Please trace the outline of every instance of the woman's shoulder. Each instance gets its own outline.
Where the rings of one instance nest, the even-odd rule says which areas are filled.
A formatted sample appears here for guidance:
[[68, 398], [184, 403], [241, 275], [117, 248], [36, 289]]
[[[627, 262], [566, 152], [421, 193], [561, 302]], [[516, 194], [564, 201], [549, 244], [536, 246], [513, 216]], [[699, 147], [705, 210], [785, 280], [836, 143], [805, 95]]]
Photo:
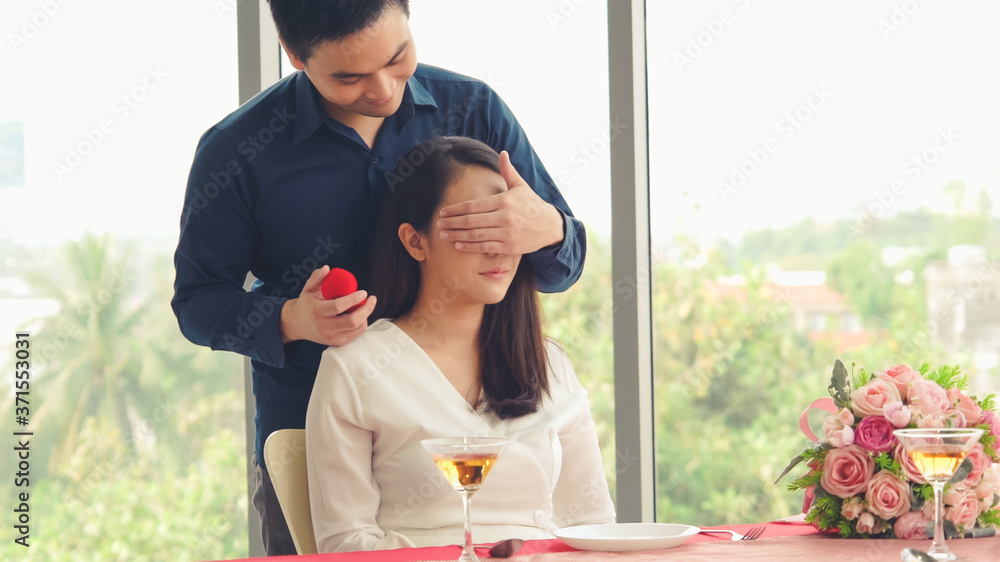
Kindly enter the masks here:
[[586, 391], [579, 382], [570, 358], [568, 354], [559, 343], [551, 338], [546, 338], [545, 346], [549, 370], [550, 393], [557, 390], [563, 390], [579, 398], [586, 398]]
[[407, 349], [412, 342], [408, 336], [388, 319], [379, 319], [371, 324], [358, 338], [342, 346], [337, 347], [331, 346], [324, 351], [324, 361], [335, 360], [341, 364], [350, 373], [360, 373], [367, 367], [383, 369], [391, 362], [399, 358]]

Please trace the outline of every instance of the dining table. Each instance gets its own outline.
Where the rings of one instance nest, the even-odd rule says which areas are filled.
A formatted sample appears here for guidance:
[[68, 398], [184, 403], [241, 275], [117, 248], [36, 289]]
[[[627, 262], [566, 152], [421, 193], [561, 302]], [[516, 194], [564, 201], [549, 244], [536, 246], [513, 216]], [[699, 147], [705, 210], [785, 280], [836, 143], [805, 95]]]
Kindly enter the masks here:
[[[732, 540], [729, 534], [696, 534], [679, 546], [666, 549], [613, 552], [574, 549], [558, 539], [530, 540], [510, 559], [514, 562], [564, 562], [614, 560], [625, 561], [647, 561], [670, 560], [699, 562], [704, 561], [773, 561], [816, 562], [820, 561], [855, 562], [900, 561], [902, 548], [927, 550], [931, 545], [931, 540], [867, 539], [845, 539], [832, 532], [822, 532], [803, 522], [801, 516], [760, 524], [721, 525], [702, 529], [728, 529], [744, 534], [756, 527], [764, 525], [764, 532], [755, 540]], [[420, 562], [455, 561], [463, 549], [456, 545], [387, 550], [269, 557], [267, 561], [284, 562]], [[957, 555], [965, 557], [972, 562], [1000, 562], [1000, 536], [957, 539], [947, 541], [948, 548]], [[481, 559], [489, 559], [489, 546], [475, 549]]]

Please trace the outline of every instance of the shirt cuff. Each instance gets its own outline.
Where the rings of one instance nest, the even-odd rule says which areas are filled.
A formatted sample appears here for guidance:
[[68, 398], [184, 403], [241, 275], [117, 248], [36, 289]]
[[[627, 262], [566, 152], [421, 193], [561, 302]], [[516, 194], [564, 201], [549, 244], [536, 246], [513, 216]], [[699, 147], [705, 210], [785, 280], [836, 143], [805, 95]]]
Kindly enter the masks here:
[[552, 261], [557, 261], [568, 267], [572, 265], [573, 260], [572, 257], [573, 253], [571, 248], [576, 232], [572, 217], [570, 217], [561, 209], [555, 207], [562, 219], [564, 238], [559, 242], [542, 248], [533, 253], [533, 255], [545, 260]]

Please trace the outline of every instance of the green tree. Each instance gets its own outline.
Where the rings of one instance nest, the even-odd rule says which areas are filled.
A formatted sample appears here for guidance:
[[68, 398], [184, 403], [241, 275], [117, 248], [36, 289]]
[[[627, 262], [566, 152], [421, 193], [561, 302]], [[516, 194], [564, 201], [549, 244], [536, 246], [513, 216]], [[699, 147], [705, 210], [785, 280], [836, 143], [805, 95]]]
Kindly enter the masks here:
[[[0, 548], [0, 559], [51, 560], [196, 560], [244, 557], [247, 551], [242, 358], [192, 345], [181, 336], [170, 308], [172, 269], [169, 254], [144, 254], [141, 264], [135, 253], [118, 249], [111, 236], [89, 236], [67, 244], [55, 265], [23, 275], [38, 296], [56, 300], [60, 309], [54, 315], [32, 322], [32, 412], [31, 465], [32, 547], [27, 551], [11, 542]], [[13, 497], [11, 480], [0, 485], [8, 497]], [[13, 401], [3, 404], [7, 417]]]
[[887, 317], [891, 309], [894, 282], [893, 281], [894, 271], [883, 262], [880, 249], [872, 242], [865, 240], [857, 240], [837, 254], [830, 260], [826, 270], [828, 286], [846, 296], [850, 303], [861, 315], [869, 327], [879, 319]]
[[722, 260], [710, 259], [706, 268], [692, 268], [666, 263], [656, 271], [654, 290], [654, 389], [658, 518], [704, 525], [776, 519], [796, 512], [801, 500], [771, 482], [790, 457], [802, 446], [795, 420], [812, 396], [826, 386], [821, 374], [830, 350], [815, 346], [794, 331], [788, 301], [768, 287], [763, 272], [753, 269], [744, 270], [745, 285], [736, 289], [717, 286], [717, 277], [728, 272], [720, 266]]
[[39, 407], [33, 408], [30, 428], [45, 428], [38, 433], [47, 437], [39, 439], [38, 460], [47, 458], [50, 470], [66, 461], [79, 444], [80, 430], [85, 419], [91, 416], [106, 418], [124, 437], [135, 434], [134, 416], [129, 414], [138, 406], [155, 403], [155, 397], [135, 383], [134, 373], [140, 372], [149, 352], [134, 336], [146, 311], [146, 304], [128, 301], [133, 291], [133, 273], [128, 268], [128, 252], [115, 253], [110, 235], [99, 238], [88, 234], [81, 240], [65, 244], [60, 261], [53, 267], [30, 270], [23, 276], [37, 297], [55, 300], [59, 310], [55, 315], [42, 319], [32, 339], [36, 388], [44, 385], [46, 391], [33, 394]]

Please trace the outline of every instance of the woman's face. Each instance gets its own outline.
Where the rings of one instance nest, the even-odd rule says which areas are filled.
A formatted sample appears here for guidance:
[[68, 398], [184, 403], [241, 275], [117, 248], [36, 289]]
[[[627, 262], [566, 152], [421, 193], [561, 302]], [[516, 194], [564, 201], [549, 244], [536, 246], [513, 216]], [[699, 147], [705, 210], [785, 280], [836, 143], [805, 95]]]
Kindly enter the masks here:
[[457, 172], [456, 176], [446, 189], [441, 203], [434, 213], [434, 218], [427, 233], [420, 233], [421, 242], [425, 251], [420, 265], [422, 277], [422, 292], [431, 299], [440, 298], [445, 305], [455, 300], [479, 304], [495, 304], [504, 298], [520, 262], [521, 255], [490, 254], [457, 250], [452, 241], [442, 240], [437, 222], [438, 211], [445, 206], [501, 193], [507, 190], [506, 183], [500, 174], [479, 166], [465, 166]]

